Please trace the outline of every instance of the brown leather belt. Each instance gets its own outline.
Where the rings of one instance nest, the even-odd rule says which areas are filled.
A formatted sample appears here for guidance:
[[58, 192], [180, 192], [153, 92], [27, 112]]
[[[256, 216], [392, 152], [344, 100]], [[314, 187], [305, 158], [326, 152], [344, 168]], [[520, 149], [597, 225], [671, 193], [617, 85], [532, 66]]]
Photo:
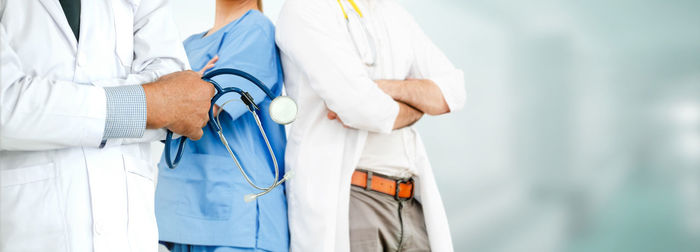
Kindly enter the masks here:
[[370, 171], [365, 171], [355, 170], [352, 176], [351, 184], [365, 189], [380, 192], [392, 196], [396, 199], [401, 201], [413, 198], [414, 192], [414, 182], [413, 178], [405, 180], [399, 179], [399, 180], [390, 178], [379, 174], [374, 174]]

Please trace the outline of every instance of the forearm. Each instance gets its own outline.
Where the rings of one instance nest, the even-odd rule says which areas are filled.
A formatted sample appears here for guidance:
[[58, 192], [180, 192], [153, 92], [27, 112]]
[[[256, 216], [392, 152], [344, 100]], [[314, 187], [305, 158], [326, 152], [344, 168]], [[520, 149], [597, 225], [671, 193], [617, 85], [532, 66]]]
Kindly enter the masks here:
[[394, 99], [409, 105], [427, 114], [436, 115], [447, 113], [450, 111], [449, 107], [439, 87], [432, 81], [428, 79], [409, 79], [405, 80], [379, 80], [375, 81], [380, 88]]
[[[3, 66], [0, 84], [0, 93], [4, 94], [0, 102], [0, 150], [25, 151], [34, 151], [58, 149], [81, 146], [86, 147], [98, 147], [103, 136], [106, 110], [105, 93], [103, 88], [87, 85], [82, 85], [68, 81], [52, 80], [44, 77], [34, 76], [26, 76], [21, 73], [13, 72]], [[22, 75], [14, 80], [13, 74]]]
[[[398, 129], [413, 125], [416, 122], [422, 117], [424, 113], [400, 101], [396, 101], [396, 104], [398, 104], [399, 110], [394, 122], [392, 130]], [[338, 116], [335, 112], [329, 110], [328, 115], [327, 113], [327, 118], [331, 120], [338, 120], [344, 127], [349, 128], [355, 128], [345, 124]]]
[[399, 112], [395, 121], [393, 129], [395, 130], [413, 125], [416, 122], [422, 117], [424, 113], [404, 103], [399, 101]]

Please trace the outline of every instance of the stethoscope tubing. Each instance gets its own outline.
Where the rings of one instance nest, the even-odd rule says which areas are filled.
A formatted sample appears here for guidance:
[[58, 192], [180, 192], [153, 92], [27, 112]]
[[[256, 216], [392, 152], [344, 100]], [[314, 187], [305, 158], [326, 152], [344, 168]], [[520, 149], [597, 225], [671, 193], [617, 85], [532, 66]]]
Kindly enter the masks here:
[[[279, 181], [279, 169], [275, 154], [260, 121], [259, 117], [256, 112], [259, 109], [253, 100], [250, 94], [236, 87], [230, 87], [224, 88], [211, 78], [221, 75], [232, 75], [241, 77], [254, 84], [264, 92], [267, 97], [274, 100], [274, 95], [263, 83], [253, 76], [241, 70], [228, 68], [224, 68], [211, 71], [203, 76], [202, 79], [212, 84], [216, 91], [216, 93], [212, 99], [209, 112], [209, 120], [208, 124], [217, 134], [246, 181], [254, 188], [261, 191], [257, 193], [248, 195], [244, 198], [246, 202], [268, 193], [285, 181], [289, 179], [288, 175]], [[252, 181], [242, 166], [237, 157], [229, 145], [223, 133], [220, 121], [219, 116], [223, 108], [220, 108], [216, 116], [214, 116], [214, 106], [219, 99], [224, 95], [234, 92], [239, 94], [253, 116], [266, 145], [274, 166], [275, 176], [272, 185], [268, 186], [259, 186]], [[184, 152], [186, 139], [182, 137], [180, 137], [175, 159], [171, 159], [170, 147], [173, 140], [173, 132], [168, 130], [166, 135], [164, 155], [167, 166], [172, 169], [176, 168], [180, 161]]]
[[[214, 118], [213, 108], [217, 101], [225, 94], [233, 92], [240, 94], [242, 96], [248, 96], [248, 94], [239, 88], [233, 87], [222, 88], [213, 78], [220, 75], [231, 75], [238, 76], [247, 80], [255, 85], [265, 93], [268, 98], [274, 99], [273, 93], [258, 79], [246, 72], [237, 69], [227, 68], [222, 68], [211, 71], [205, 74], [202, 79], [212, 84], [216, 91], [216, 95], [212, 98], [209, 113], [209, 120], [208, 125], [214, 129], [217, 132], [223, 131], [218, 121], [212, 120]], [[175, 159], [171, 159], [171, 154], [168, 148], [166, 149], [164, 155], [169, 168], [174, 169], [178, 165], [184, 151], [185, 145], [184, 139], [180, 138], [180, 140], [176, 154]], [[172, 145], [173, 132], [167, 129], [165, 144], [168, 146]], [[257, 107], [254, 103], [245, 105], [249, 105], [249, 110], [251, 110], [251, 106]]]
[[357, 5], [353, 0], [348, 0], [354, 12], [346, 11], [342, 4], [340, 0], [338, 0], [338, 4], [339, 4], [344, 16], [346, 23], [346, 28], [350, 31], [350, 20], [348, 12], [353, 14], [359, 21], [367, 43], [370, 50], [370, 57], [369, 61], [365, 60], [357, 43], [358, 40], [355, 35], [351, 32], [349, 32], [351, 39], [356, 50], [358, 54], [362, 59], [363, 62], [366, 66], [371, 67], [375, 66], [377, 59], [377, 50], [376, 45], [372, 36], [367, 26], [364, 16]]

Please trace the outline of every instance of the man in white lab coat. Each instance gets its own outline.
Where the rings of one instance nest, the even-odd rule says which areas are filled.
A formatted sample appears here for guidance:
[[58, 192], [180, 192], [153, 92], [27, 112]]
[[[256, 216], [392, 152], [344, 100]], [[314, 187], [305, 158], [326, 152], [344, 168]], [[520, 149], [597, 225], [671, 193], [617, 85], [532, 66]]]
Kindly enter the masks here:
[[200, 138], [214, 90], [208, 83], [201, 81], [199, 73], [183, 71], [188, 65], [176, 28], [167, 9], [165, 0], [84, 1], [76, 0], [2, 0], [0, 7], [0, 251], [157, 251], [158, 237], [154, 211], [155, 167], [150, 161], [150, 142], [160, 139], [165, 133], [158, 129], [165, 127], [193, 139]]
[[406, 11], [393, 0], [287, 0], [277, 22], [277, 42], [281, 51], [287, 92], [300, 103], [298, 118], [289, 130], [285, 169], [297, 172], [287, 185], [292, 251], [453, 251], [452, 243], [444, 209], [430, 165], [418, 133], [412, 126], [424, 114], [436, 115], [456, 111], [463, 106], [465, 98], [463, 75], [430, 40]]

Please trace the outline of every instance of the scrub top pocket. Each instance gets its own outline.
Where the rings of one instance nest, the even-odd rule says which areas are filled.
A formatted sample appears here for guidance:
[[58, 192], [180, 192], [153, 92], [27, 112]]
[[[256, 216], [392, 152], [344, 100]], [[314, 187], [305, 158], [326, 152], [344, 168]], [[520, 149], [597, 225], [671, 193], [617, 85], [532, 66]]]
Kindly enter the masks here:
[[175, 169], [161, 169], [158, 187], [159, 195], [166, 201], [175, 204], [174, 210], [179, 215], [206, 220], [227, 220], [233, 217], [245, 219], [249, 214], [253, 226], [255, 217], [255, 203], [249, 204], [236, 204], [237, 208], [233, 209], [234, 202], [238, 200], [243, 202], [243, 196], [251, 191], [248, 185], [237, 175], [238, 171], [234, 166], [230, 157], [205, 154], [187, 153], [187, 158]]

